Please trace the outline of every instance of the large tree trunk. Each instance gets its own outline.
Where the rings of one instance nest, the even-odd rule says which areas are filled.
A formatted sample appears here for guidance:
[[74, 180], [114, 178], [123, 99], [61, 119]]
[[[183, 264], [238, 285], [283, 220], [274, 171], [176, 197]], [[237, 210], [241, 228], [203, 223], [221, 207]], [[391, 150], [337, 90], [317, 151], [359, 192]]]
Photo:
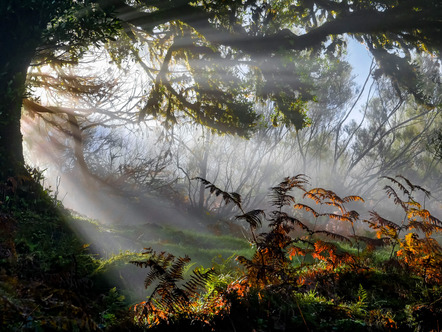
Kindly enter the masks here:
[[[0, 22], [0, 183], [9, 177], [25, 174], [22, 139], [20, 128], [21, 110], [22, 103], [26, 89], [26, 75], [37, 47], [41, 41], [41, 34], [47, 25], [47, 21], [43, 19], [38, 11], [32, 11], [20, 2], [10, 2], [6, 3], [10, 7]], [[4, 4], [1, 9], [5, 10]]]
[[1, 67], [3, 75], [0, 80], [0, 181], [3, 181], [10, 176], [20, 175], [25, 173], [23, 152], [22, 143], [22, 135], [20, 129], [20, 124], [22, 100], [25, 90], [26, 73], [29, 62], [26, 64], [22, 63], [19, 69], [18, 66], [11, 66], [7, 68], [6, 73], [3, 70], [5, 66]]

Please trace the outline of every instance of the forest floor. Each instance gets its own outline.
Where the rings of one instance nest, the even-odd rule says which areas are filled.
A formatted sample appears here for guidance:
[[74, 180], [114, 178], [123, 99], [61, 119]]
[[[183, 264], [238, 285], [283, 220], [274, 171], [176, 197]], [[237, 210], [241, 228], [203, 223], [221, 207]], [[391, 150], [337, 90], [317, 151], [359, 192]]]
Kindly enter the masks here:
[[[425, 211], [414, 208], [408, 215], [407, 227], [419, 227], [427, 233], [411, 232], [400, 235], [401, 226], [377, 216], [372, 226], [383, 237], [355, 237], [350, 241], [341, 235], [311, 228], [310, 224], [298, 220], [277, 209], [268, 214], [270, 222], [263, 233], [255, 234], [261, 211], [253, 210], [240, 217], [250, 225], [248, 230], [228, 221], [209, 224], [208, 231], [151, 223], [107, 225], [65, 209], [39, 187], [26, 186], [4, 197], [0, 206], [0, 327], [6, 331], [144, 331], [293, 331], [439, 331], [442, 320], [442, 250], [440, 244], [427, 234], [437, 229], [438, 221]], [[295, 230], [303, 225], [304, 233]]]

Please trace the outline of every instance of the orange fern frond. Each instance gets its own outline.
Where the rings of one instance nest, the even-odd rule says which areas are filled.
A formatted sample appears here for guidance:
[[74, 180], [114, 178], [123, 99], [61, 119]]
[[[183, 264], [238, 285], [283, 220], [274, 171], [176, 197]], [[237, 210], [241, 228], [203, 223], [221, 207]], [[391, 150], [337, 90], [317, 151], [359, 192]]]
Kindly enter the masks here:
[[306, 255], [306, 251], [305, 249], [294, 246], [290, 248], [288, 252], [289, 259], [292, 260], [293, 257], [298, 256], [304, 256]]
[[340, 211], [341, 213], [345, 213], [345, 208], [341, 205], [343, 204], [337, 203], [334, 201], [328, 201], [323, 203], [323, 204], [330, 206], [332, 206], [337, 207]]
[[356, 195], [350, 195], [352, 196], [347, 196], [343, 198], [343, 201], [346, 203], [350, 202], [359, 201], [363, 203], [366, 201], [361, 197]]
[[334, 192], [330, 190], [327, 190], [327, 195], [326, 197], [332, 201], [334, 203], [338, 205], [342, 205], [344, 202], [344, 200]]
[[307, 198], [306, 197], [315, 201], [316, 204], [320, 204], [321, 202], [321, 198], [319, 198], [316, 194], [308, 192], [306, 192], [303, 196], [303, 198]]
[[307, 205], [298, 203], [298, 204], [293, 205], [294, 209], [304, 210], [309, 212], [313, 214], [314, 217], [318, 217], [319, 215], [314, 209]]
[[442, 226], [426, 223], [421, 222], [413, 220], [410, 220], [408, 225], [408, 229], [410, 230], [414, 229], [419, 230], [426, 234], [426, 236], [430, 236], [435, 232], [442, 231]]
[[417, 217], [425, 220], [429, 219], [430, 214], [428, 210], [424, 209], [423, 210], [419, 209], [412, 208], [408, 209], [407, 218], [415, 220]]
[[343, 216], [348, 218], [351, 222], [355, 222], [355, 221], [359, 220], [359, 216], [360, 216], [358, 212], [353, 210], [346, 212]]
[[327, 197], [328, 193], [329, 192], [325, 189], [318, 187], [316, 188], [314, 188], [306, 192], [307, 195], [307, 193], [312, 194], [321, 199], [323, 199]]
[[325, 216], [333, 220], [342, 221], [352, 222], [352, 221], [348, 216], [342, 215], [331, 213], [324, 213], [320, 215], [323, 216]]

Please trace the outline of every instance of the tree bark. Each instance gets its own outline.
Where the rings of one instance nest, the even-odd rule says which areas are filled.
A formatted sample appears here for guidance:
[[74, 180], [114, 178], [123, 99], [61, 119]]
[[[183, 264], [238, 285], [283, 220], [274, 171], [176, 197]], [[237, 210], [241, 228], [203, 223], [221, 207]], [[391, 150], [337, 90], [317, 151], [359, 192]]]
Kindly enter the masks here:
[[24, 160], [22, 144], [22, 136], [20, 128], [21, 110], [22, 104], [26, 91], [26, 79], [27, 71], [36, 52], [37, 48], [41, 41], [42, 30], [46, 29], [49, 17], [36, 8], [28, 8], [25, 3], [18, 1], [8, 1], [0, 9], [6, 10], [6, 14], [0, 22], [0, 125], [0, 182], [6, 181], [7, 177], [27, 174], [24, 165]]
[[9, 177], [25, 174], [24, 160], [22, 142], [22, 136], [20, 128], [21, 111], [22, 103], [26, 88], [26, 74], [32, 58], [32, 56], [24, 56], [24, 51], [19, 55], [15, 54], [6, 62], [1, 62], [0, 73], [0, 167], [0, 181], [4, 181]]

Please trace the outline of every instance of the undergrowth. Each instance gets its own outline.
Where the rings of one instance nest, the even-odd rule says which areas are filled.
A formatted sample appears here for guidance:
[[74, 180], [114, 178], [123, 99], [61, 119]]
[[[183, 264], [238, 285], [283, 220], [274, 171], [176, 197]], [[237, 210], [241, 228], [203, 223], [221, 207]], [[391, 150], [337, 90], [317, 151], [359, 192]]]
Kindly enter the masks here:
[[[243, 211], [240, 194], [226, 192], [204, 179], [199, 178], [211, 192], [228, 204], [235, 204], [238, 210], [237, 220], [248, 226], [250, 243], [254, 252], [252, 256], [237, 255], [236, 261], [243, 267], [230, 274], [218, 264], [214, 269], [203, 271], [197, 269], [189, 280], [181, 272], [190, 260], [189, 256], [179, 257], [164, 252], [158, 253], [149, 248], [145, 253], [148, 259], [132, 261], [137, 266], [151, 268], [145, 280], [145, 286], [156, 285], [147, 300], [133, 307], [136, 322], [141, 326], [162, 331], [191, 329], [230, 331], [388, 331], [398, 329], [406, 331], [438, 331], [442, 314], [442, 247], [432, 236], [442, 230], [442, 222], [427, 210], [424, 203], [418, 201], [419, 193], [429, 200], [430, 193], [401, 176], [383, 178], [388, 182], [384, 187], [387, 197], [402, 211], [399, 216], [384, 217], [372, 210], [368, 219], [361, 219], [359, 213], [348, 207], [365, 200], [355, 195], [340, 197], [335, 192], [321, 188], [308, 189], [308, 179], [304, 174], [286, 178], [270, 191], [271, 211], [257, 210]], [[258, 232], [264, 223], [264, 231]], [[314, 203], [309, 205], [306, 200]]]
[[[386, 331], [438, 331], [441, 325], [442, 309], [442, 249], [439, 241], [442, 222], [427, 209], [430, 192], [401, 176], [384, 178], [387, 207], [386, 212], [371, 211], [368, 218], [362, 218], [355, 209], [364, 199], [355, 195], [341, 197], [334, 192], [323, 188], [309, 188], [308, 177], [301, 175], [287, 178], [270, 190], [270, 208], [244, 211], [240, 194], [226, 192], [204, 179], [198, 179], [225, 204], [234, 204], [237, 209], [236, 219], [228, 222], [240, 225], [247, 238], [214, 235], [156, 225], [107, 228], [101, 224], [71, 216], [52, 195], [38, 184], [41, 174], [30, 169], [31, 178], [12, 178], [0, 186], [0, 319], [2, 331], [39, 331], [56, 330], [79, 331], [97, 330], [120, 331], [124, 330], [181, 331]], [[113, 286], [119, 283], [120, 288], [137, 288], [137, 292], [146, 287], [150, 295], [146, 300], [126, 308], [138, 294], [123, 294]], [[141, 254], [126, 250], [112, 251], [112, 240], [117, 238], [135, 247], [150, 246]], [[94, 235], [97, 241], [107, 244], [109, 252], [99, 252], [96, 243], [85, 245], [79, 241], [80, 233]], [[76, 234], [70, 229], [74, 225], [83, 227]], [[147, 275], [137, 267], [148, 268]]]
[[98, 280], [99, 284], [93, 283], [91, 276], [98, 266], [97, 261], [88, 253], [87, 248], [69, 227], [70, 215], [53, 196], [50, 190], [42, 188], [39, 182], [42, 178], [41, 172], [29, 168], [29, 176], [10, 178], [0, 186], [0, 331], [49, 331], [53, 330], [78, 331], [87, 331], [122, 323], [127, 319], [125, 308], [127, 303], [118, 302], [112, 306], [106, 305], [110, 298], [121, 299], [112, 292], [104, 279]]

